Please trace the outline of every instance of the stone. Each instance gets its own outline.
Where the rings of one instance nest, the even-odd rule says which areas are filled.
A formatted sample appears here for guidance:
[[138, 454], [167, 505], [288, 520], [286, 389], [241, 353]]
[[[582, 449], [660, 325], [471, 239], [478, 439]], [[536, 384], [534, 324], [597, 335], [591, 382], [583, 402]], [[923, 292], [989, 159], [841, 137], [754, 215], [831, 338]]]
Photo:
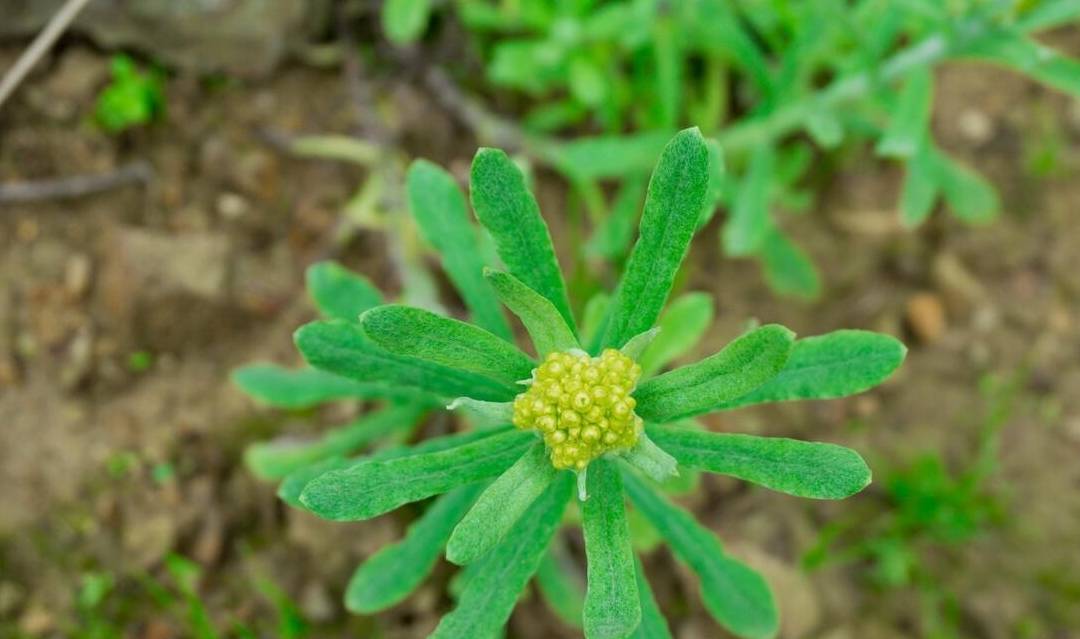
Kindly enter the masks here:
[[924, 343], [933, 343], [942, 337], [947, 327], [947, 322], [945, 308], [940, 298], [935, 293], [924, 292], [913, 295], [909, 298], [906, 305], [906, 317], [908, 325], [918, 340]]
[[[318, 33], [326, 23], [331, 0], [192, 0], [181, 2], [170, 0], [96, 0], [83, 10], [73, 27], [74, 32], [87, 35], [102, 48], [130, 48], [145, 52], [171, 66], [200, 73], [223, 72], [246, 76], [267, 76], [274, 70], [291, 48], [302, 44], [310, 34]], [[26, 37], [38, 32], [65, 0], [0, 0], [0, 37]]]

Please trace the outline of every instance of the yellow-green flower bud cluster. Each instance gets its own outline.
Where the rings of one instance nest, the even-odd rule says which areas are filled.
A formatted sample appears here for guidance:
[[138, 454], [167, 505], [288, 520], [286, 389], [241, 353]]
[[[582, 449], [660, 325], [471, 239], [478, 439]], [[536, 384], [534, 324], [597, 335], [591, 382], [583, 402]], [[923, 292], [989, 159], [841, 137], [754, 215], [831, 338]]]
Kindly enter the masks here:
[[608, 349], [595, 359], [583, 353], [551, 353], [533, 373], [533, 380], [529, 390], [519, 395], [513, 403], [513, 422], [519, 429], [535, 429], [541, 433], [549, 450], [553, 466], [560, 469], [584, 470], [590, 461], [612, 450], [627, 449], [635, 445], [643, 428], [642, 420], [634, 413], [635, 401], [630, 395], [641, 373], [641, 366], [615, 349]]

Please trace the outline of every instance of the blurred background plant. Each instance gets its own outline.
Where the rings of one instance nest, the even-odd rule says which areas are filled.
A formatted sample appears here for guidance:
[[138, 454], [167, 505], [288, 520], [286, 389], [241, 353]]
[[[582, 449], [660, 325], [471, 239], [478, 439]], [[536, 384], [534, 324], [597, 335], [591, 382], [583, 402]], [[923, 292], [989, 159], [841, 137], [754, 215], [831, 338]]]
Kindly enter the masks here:
[[149, 124], [163, 117], [165, 108], [165, 100], [161, 70], [141, 71], [134, 60], [126, 55], [113, 56], [110, 67], [111, 82], [103, 88], [98, 96], [95, 112], [95, 118], [98, 124], [109, 133], [119, 133], [128, 129]]

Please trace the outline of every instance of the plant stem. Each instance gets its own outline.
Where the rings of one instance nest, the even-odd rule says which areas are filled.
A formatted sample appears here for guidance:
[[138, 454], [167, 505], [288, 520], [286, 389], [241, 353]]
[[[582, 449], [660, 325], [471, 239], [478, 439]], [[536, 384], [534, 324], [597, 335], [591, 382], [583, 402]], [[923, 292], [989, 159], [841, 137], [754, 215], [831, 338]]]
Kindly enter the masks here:
[[0, 107], [6, 101], [34, 66], [48, 51], [87, 4], [91, 0], [68, 0], [49, 21], [27, 49], [8, 72], [0, 81]]

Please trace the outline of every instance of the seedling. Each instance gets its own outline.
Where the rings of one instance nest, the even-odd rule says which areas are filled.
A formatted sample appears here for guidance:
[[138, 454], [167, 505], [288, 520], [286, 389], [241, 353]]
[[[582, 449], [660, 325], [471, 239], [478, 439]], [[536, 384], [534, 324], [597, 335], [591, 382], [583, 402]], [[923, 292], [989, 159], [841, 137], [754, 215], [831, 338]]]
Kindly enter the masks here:
[[96, 121], [109, 133], [118, 133], [131, 128], [148, 124], [164, 114], [165, 104], [162, 79], [158, 72], [141, 72], [132, 59], [124, 55], [117, 55], [112, 58], [111, 69], [112, 79], [109, 85], [105, 87], [98, 97], [95, 113]]
[[[433, 637], [491, 637], [501, 630], [528, 581], [536, 574], [548, 596], [559, 591], [559, 557], [547, 555], [576, 489], [586, 547], [587, 583], [579, 620], [587, 637], [671, 636], [634, 553], [625, 498], [699, 577], [705, 606], [721, 625], [741, 637], [772, 637], [780, 625], [774, 599], [763, 577], [725, 552], [714, 535], [664, 496], [656, 484], [690, 471], [719, 472], [799, 497], [836, 500], [857, 493], [870, 482], [870, 469], [856, 452], [836, 445], [705, 431], [682, 425], [694, 416], [766, 402], [847, 396], [878, 385], [901, 363], [906, 349], [891, 337], [863, 331], [841, 331], [799, 340], [782, 325], [765, 325], [749, 331], [709, 358], [657, 375], [686, 344], [662, 312], [707, 198], [711, 155], [699, 131], [688, 128], [664, 148], [650, 182], [637, 241], [610, 302], [589, 304], [596, 325], [577, 326], [546, 225], [520, 171], [501, 150], [482, 149], [473, 162], [470, 191], [474, 213], [491, 237], [505, 270], [483, 269], [484, 283], [526, 328], [537, 359], [518, 349], [508, 336], [415, 307], [379, 304], [355, 318], [316, 321], [301, 328], [294, 339], [313, 368], [361, 384], [378, 384], [438, 397], [489, 426], [355, 459], [341, 459], [300, 470], [284, 480], [280, 493], [286, 500], [329, 520], [365, 520], [440, 494], [400, 542], [381, 550], [360, 567], [345, 593], [348, 608], [368, 614], [404, 599], [429, 573], [444, 549], [449, 560], [462, 566], [456, 607], [442, 619]], [[451, 176], [422, 160], [409, 171], [410, 200], [417, 217], [464, 208]], [[557, 609], [572, 618], [575, 606], [563, 596]], [[443, 248], [459, 240], [447, 233]], [[484, 317], [500, 316], [490, 306]]]

